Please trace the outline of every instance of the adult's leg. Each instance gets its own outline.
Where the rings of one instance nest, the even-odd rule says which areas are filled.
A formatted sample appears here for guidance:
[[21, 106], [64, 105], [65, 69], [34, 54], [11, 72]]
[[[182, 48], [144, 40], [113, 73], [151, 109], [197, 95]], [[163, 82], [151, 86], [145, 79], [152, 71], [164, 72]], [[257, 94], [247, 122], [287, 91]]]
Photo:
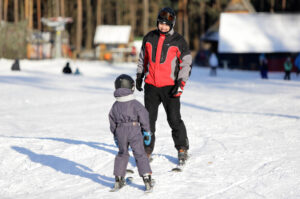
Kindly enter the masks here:
[[180, 107], [180, 97], [178, 98], [171, 97], [169, 94], [169, 89], [166, 89], [164, 93], [163, 103], [167, 116], [167, 120], [172, 130], [172, 136], [175, 146], [176, 150], [183, 149], [189, 150], [189, 142], [188, 140], [186, 128], [184, 123], [182, 119], [181, 120]]
[[150, 127], [150, 129], [152, 133], [150, 145], [148, 146], [145, 145], [145, 150], [148, 155], [152, 153], [154, 149], [155, 141], [156, 122], [158, 113], [158, 108], [161, 102], [161, 99], [159, 95], [159, 88], [157, 88], [149, 84], [145, 84], [145, 88], [144, 86], [145, 92], [144, 100], [145, 106], [146, 108], [149, 113]]

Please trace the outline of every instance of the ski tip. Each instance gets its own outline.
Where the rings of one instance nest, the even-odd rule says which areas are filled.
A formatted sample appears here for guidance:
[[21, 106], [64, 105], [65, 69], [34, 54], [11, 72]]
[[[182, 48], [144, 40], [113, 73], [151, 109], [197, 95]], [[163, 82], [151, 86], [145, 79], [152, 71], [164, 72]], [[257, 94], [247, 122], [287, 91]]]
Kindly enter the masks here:
[[129, 169], [128, 170], [127, 168], [126, 173], [131, 174], [135, 173], [134, 172], [133, 170]]
[[119, 189], [113, 188], [108, 191], [110, 192], [116, 192], [120, 190], [121, 189], [117, 188]]
[[153, 192], [153, 188], [149, 189], [151, 190], [147, 190], [146, 189], [145, 194], [152, 193]]
[[182, 172], [182, 169], [178, 167], [174, 168], [171, 170], [174, 172]]

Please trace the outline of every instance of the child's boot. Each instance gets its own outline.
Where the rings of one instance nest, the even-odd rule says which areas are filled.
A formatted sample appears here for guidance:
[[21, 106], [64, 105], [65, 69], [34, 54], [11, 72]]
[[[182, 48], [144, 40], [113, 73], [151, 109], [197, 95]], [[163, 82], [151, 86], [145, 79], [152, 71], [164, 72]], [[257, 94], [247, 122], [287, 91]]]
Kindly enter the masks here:
[[125, 180], [125, 178], [121, 176], [115, 176], [115, 180], [114, 189], [119, 189], [126, 185]]
[[145, 186], [145, 191], [147, 192], [151, 192], [154, 185], [154, 181], [151, 177], [151, 174], [145, 174], [143, 175], [143, 179]]

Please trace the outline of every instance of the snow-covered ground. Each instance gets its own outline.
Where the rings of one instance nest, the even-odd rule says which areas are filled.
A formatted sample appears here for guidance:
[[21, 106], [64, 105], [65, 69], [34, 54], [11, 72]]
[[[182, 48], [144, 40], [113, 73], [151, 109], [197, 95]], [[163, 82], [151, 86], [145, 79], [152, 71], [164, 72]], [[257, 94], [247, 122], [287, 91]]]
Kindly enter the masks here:
[[[257, 199], [263, 198], [274, 199], [300, 199], [300, 78], [293, 74], [291, 81], [283, 81], [283, 73], [270, 73], [270, 80], [261, 80], [257, 72], [218, 70], [218, 77], [209, 77], [207, 68], [194, 67], [182, 97], [182, 116], [188, 131], [191, 157], [183, 173], [170, 172], [176, 163], [177, 153], [174, 147], [169, 128], [163, 108], [160, 108], [157, 126], [157, 139], [153, 162], [151, 164], [156, 185], [153, 193], [147, 195], [143, 191], [143, 182], [138, 176], [133, 157], [127, 167], [135, 169], [134, 183], [116, 193], [108, 192], [114, 183], [113, 168], [114, 158], [117, 152], [108, 124], [108, 113], [114, 101], [113, 94], [114, 80], [120, 73], [135, 74], [135, 64], [130, 63], [118, 64], [111, 64], [95, 61], [71, 61], [72, 70], [79, 66], [83, 76], [64, 75], [60, 72], [67, 60], [21, 61], [21, 72], [10, 72], [12, 60], [0, 59], [0, 198], [23, 199], [63, 199], [67, 198], [110, 199], [118, 198], [189, 199]], [[143, 103], [143, 93], [135, 92], [136, 98]]]

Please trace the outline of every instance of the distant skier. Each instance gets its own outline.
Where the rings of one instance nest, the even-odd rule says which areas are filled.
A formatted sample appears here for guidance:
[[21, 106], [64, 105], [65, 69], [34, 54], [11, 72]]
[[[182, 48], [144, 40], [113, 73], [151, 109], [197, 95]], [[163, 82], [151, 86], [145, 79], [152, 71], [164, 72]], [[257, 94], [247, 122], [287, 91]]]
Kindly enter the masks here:
[[123, 74], [115, 79], [115, 89], [114, 95], [116, 100], [111, 109], [109, 115], [110, 129], [114, 136], [115, 142], [119, 149], [118, 155], [116, 155], [114, 167], [115, 183], [114, 188], [117, 189], [122, 188], [125, 184], [125, 178], [126, 170], [129, 158], [128, 146], [132, 147], [133, 154], [136, 160], [139, 174], [143, 179], [147, 190], [152, 189], [153, 183], [151, 176], [152, 172], [150, 166], [144, 147], [144, 143], [143, 139], [148, 140], [150, 135], [143, 138], [142, 131], [150, 132], [149, 117], [149, 113], [141, 103], [134, 99], [133, 93], [135, 88], [134, 80], [130, 76]]
[[150, 145], [144, 147], [149, 158], [151, 158], [155, 143], [155, 124], [157, 119], [159, 106], [162, 102], [167, 115], [167, 120], [172, 130], [172, 135], [175, 146], [178, 152], [178, 162], [187, 160], [188, 155], [189, 143], [185, 125], [181, 118], [180, 109], [180, 97], [183, 92], [184, 87], [190, 75], [191, 71], [192, 58], [187, 43], [181, 35], [174, 31], [174, 27], [176, 19], [175, 11], [173, 9], [166, 7], [159, 11], [157, 19], [157, 29], [150, 32], [144, 37], [139, 57], [137, 70], [136, 87], [139, 91], [142, 91], [142, 83], [144, 77], [145, 85], [145, 93], [144, 97], [145, 105], [149, 113], [150, 121], [150, 127], [153, 134]]
[[284, 80], [290, 80], [290, 75], [293, 65], [291, 59], [291, 57], [289, 56], [284, 63], [284, 69], [285, 73]]
[[217, 68], [219, 64], [218, 59], [215, 53], [213, 51], [209, 58], [209, 64], [211, 69], [210, 72], [210, 76], [216, 76], [217, 74]]
[[74, 75], [81, 75], [81, 73], [79, 69], [80, 68], [76, 68], [75, 73], [74, 71]]
[[262, 53], [259, 57], [259, 67], [262, 80], [263, 79], [268, 79], [268, 61], [264, 53]]
[[296, 58], [294, 62], [295, 65], [297, 70], [296, 72], [297, 76], [299, 75], [300, 71], [300, 53], [299, 53]]
[[19, 59], [16, 59], [11, 68], [12, 71], [20, 71], [21, 69], [20, 68]]
[[71, 70], [70, 65], [68, 61], [63, 69], [63, 73], [66, 74], [72, 74], [72, 68]]

